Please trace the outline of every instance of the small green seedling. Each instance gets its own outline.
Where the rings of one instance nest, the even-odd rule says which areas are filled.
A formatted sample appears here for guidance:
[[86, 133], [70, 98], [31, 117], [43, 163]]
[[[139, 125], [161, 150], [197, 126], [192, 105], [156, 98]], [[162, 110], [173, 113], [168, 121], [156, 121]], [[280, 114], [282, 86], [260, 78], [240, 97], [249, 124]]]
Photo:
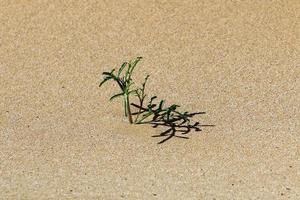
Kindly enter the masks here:
[[[118, 97], [123, 97], [124, 106], [125, 116], [128, 116], [129, 123], [133, 123], [132, 115], [130, 107], [130, 100], [129, 98], [130, 94], [136, 93], [138, 91], [134, 90], [131, 90], [131, 86], [134, 84], [131, 77], [132, 77], [133, 71], [138, 63], [142, 58], [143, 57], [138, 57], [132, 62], [133, 61], [128, 62], [124, 62], [119, 69], [117, 74], [114, 74], [115, 70], [116, 69], [112, 69], [111, 72], [103, 72], [102, 74], [104, 77], [103, 81], [100, 83], [99, 87], [101, 87], [106, 81], [111, 80], [115, 81], [118, 85], [121, 91], [121, 92], [114, 95], [109, 99], [112, 100]], [[127, 68], [125, 72], [126, 73], [122, 73], [125, 68]]]
[[[102, 81], [99, 86], [100, 88], [106, 81], [110, 80], [114, 81], [119, 87], [121, 91], [110, 98], [112, 100], [118, 97], [123, 97], [124, 109], [125, 115], [128, 119], [130, 123], [139, 124], [148, 123], [157, 120], [161, 120], [168, 124], [172, 124], [176, 121], [181, 120], [181, 124], [187, 123], [189, 126], [190, 120], [189, 121], [190, 114], [187, 112], [182, 113], [176, 110], [179, 106], [174, 104], [168, 107], [164, 107], [165, 101], [162, 99], [158, 105], [152, 102], [158, 97], [156, 96], [151, 97], [146, 107], [143, 106], [146, 98], [145, 89], [146, 85], [149, 75], [146, 76], [144, 81], [141, 87], [136, 87], [133, 90], [134, 83], [132, 79], [132, 75], [135, 68], [142, 58], [143, 57], [137, 57], [135, 60], [123, 63], [119, 69], [117, 73], [115, 73], [115, 69], [113, 69], [109, 72], [103, 72], [104, 79]], [[133, 95], [137, 97], [140, 105], [132, 104], [130, 102], [130, 96]], [[130, 106], [131, 105], [139, 109], [134, 120], [133, 119]], [[151, 116], [153, 117], [151, 121], [144, 121]]]

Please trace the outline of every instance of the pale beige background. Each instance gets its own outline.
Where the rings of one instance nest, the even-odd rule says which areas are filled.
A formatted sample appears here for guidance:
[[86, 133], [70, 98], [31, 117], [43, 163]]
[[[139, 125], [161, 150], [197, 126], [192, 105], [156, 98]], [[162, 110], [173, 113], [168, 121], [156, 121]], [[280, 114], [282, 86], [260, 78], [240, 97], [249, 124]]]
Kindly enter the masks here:
[[[206, 199], [210, 200], [283, 199], [300, 199], [300, 142], [299, 138], [300, 66], [300, 0], [272, 1], [237, 1], [181, 1], [127, 1], [31, 1], [27, 0], [11, 1], [1, 0], [0, 5], [0, 157], [0, 199], [148, 199]], [[156, 144], [163, 138], [150, 137], [161, 132], [163, 128], [154, 129], [150, 126], [130, 126], [123, 116], [121, 101], [111, 103], [107, 100], [116, 87], [107, 84], [102, 90], [98, 88], [101, 72], [120, 65], [124, 61], [138, 56], [145, 57], [134, 75], [139, 82], [147, 74], [151, 74], [148, 93], [155, 94], [171, 103], [182, 105], [182, 109], [192, 111], [206, 111], [207, 114], [193, 118], [203, 124], [214, 124], [216, 127], [203, 127], [202, 132], [193, 132], [187, 135], [190, 139], [173, 138], [161, 145]]]

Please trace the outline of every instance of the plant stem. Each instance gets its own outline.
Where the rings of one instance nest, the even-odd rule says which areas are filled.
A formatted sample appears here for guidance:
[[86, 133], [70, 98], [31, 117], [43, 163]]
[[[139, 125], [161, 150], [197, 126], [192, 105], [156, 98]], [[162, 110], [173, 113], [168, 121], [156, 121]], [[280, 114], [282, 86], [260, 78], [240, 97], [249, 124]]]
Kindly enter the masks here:
[[128, 114], [127, 103], [126, 97], [124, 94], [124, 102], [123, 100], [124, 104], [124, 114], [126, 118], [128, 116], [127, 112]]
[[130, 107], [129, 96], [130, 95], [126, 94], [124, 95], [125, 105], [125, 116], [128, 116], [128, 119], [131, 124], [133, 123], [131, 111]]

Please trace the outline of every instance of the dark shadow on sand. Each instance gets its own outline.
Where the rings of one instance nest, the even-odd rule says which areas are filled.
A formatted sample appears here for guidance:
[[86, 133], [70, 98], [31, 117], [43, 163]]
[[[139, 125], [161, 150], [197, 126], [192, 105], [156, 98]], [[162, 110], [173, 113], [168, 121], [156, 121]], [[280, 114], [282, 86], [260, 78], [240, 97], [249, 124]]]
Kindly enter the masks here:
[[[178, 115], [173, 115], [171, 119], [167, 120], [164, 115], [160, 114], [162, 113], [157, 113], [153, 115], [152, 119], [142, 123], [140, 124], [148, 124], [152, 125], [153, 128], [161, 127], [165, 127], [167, 129], [161, 133], [157, 135], [151, 136], [154, 137], [166, 137], [157, 144], [161, 144], [173, 138], [173, 137], [185, 139], [189, 139], [190, 138], [186, 136], [192, 131], [198, 131], [196, 132], [202, 131], [201, 127], [213, 127], [216, 125], [202, 125], [198, 122], [192, 123], [192, 124], [189, 122], [194, 116], [199, 115], [206, 114], [206, 112], [197, 112], [189, 113], [187, 111], [185, 117], [180, 116], [182, 115], [176, 114]], [[147, 109], [136, 104], [132, 103], [131, 105], [139, 109], [141, 109], [141, 114], [147, 111]], [[133, 113], [133, 115], [137, 115], [139, 113]]]

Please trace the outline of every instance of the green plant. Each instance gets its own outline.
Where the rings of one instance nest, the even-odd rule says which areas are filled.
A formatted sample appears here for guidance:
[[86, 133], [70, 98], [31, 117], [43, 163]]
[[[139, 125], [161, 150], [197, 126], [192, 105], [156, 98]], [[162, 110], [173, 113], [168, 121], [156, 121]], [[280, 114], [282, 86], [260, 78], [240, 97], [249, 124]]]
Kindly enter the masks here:
[[[121, 90], [121, 92], [114, 95], [109, 99], [112, 100], [118, 97], [123, 97], [124, 108], [125, 116], [128, 116], [129, 123], [133, 123], [131, 110], [130, 107], [130, 94], [135, 93], [136, 93], [136, 90], [131, 90], [131, 86], [134, 84], [131, 77], [132, 77], [133, 71], [138, 63], [142, 58], [143, 57], [138, 57], [132, 62], [132, 61], [128, 62], [124, 62], [119, 69], [117, 74], [114, 74], [115, 70], [116, 69], [112, 69], [111, 72], [104, 72], [101, 74], [105, 76], [104, 77], [103, 81], [100, 83], [99, 87], [100, 87], [106, 82], [109, 80], [112, 80], [116, 82]], [[124, 74], [123, 71], [127, 66], [127, 68]]]
[[[109, 80], [115, 81], [120, 88], [121, 92], [114, 95], [109, 99], [112, 100], [118, 97], [123, 97], [124, 109], [125, 115], [128, 119], [130, 123], [140, 124], [145, 123], [149, 123], [149, 121], [144, 121], [151, 116], [153, 117], [152, 120], [161, 120], [168, 124], [171, 124], [180, 120], [182, 124], [186, 123], [189, 124], [190, 122], [189, 118], [191, 115], [187, 112], [182, 113], [177, 111], [178, 105], [174, 104], [168, 107], [164, 107], [165, 101], [162, 99], [158, 105], [152, 102], [158, 97], [156, 96], [151, 97], [146, 107], [143, 107], [146, 98], [145, 89], [146, 85], [149, 75], [146, 76], [144, 81], [141, 87], [132, 88], [134, 85], [132, 78], [133, 71], [142, 58], [143, 57], [138, 57], [132, 61], [124, 62], [118, 70], [117, 74], [115, 74], [115, 69], [113, 69], [109, 72], [103, 72], [104, 79], [102, 81], [99, 86], [100, 87]], [[132, 119], [131, 105], [135, 106], [138, 110], [135, 120]], [[137, 97], [140, 105], [132, 104], [130, 102], [130, 96], [133, 95]]]

